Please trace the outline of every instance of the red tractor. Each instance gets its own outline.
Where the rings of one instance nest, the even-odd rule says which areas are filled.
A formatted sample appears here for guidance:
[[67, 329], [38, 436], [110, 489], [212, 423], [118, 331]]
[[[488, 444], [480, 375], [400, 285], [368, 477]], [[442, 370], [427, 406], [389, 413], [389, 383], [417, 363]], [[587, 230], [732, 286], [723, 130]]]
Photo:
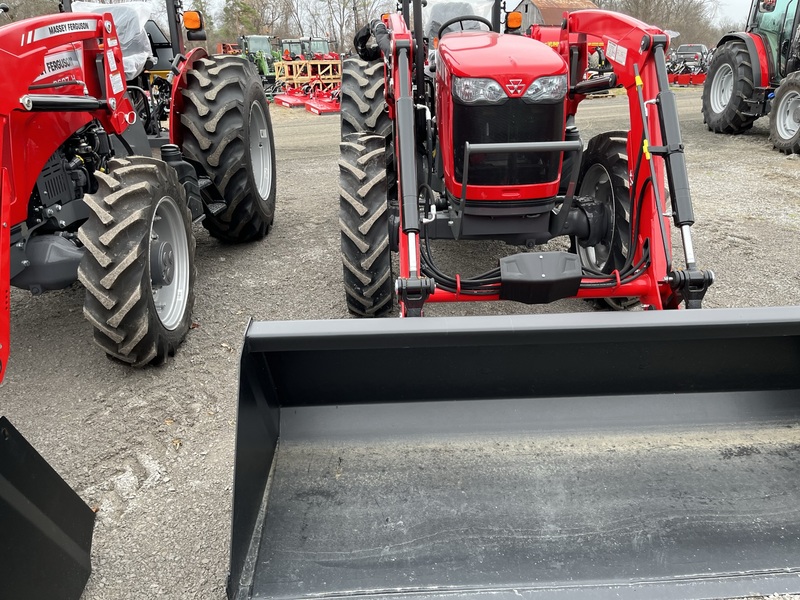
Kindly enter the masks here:
[[[396, 295], [401, 316], [420, 316], [425, 303], [500, 299], [540, 304], [567, 297], [606, 299], [616, 308], [637, 300], [649, 308], [698, 308], [714, 274], [697, 268], [690, 229], [694, 221], [675, 99], [668, 85], [664, 55], [669, 39], [663, 32], [624, 15], [591, 9], [567, 14], [555, 49], [535, 37], [501, 33], [500, 2], [494, 3], [491, 16], [466, 15], [447, 20], [438, 29], [436, 50], [422, 23], [421, 1], [405, 1], [402, 11], [372, 22], [355, 36], [360, 58], [344, 62], [341, 106], [340, 215], [344, 281], [348, 309], [355, 315], [376, 316], [390, 313]], [[558, 236], [571, 237], [571, 251], [525, 251], [500, 259], [497, 268], [473, 277], [447, 274], [435, 264], [430, 239], [494, 239], [533, 249]], [[630, 131], [605, 133], [590, 139], [585, 150], [574, 117], [584, 95], [618, 86], [625, 87], [630, 105]], [[589, 35], [602, 38], [612, 71], [599, 78], [585, 79]], [[685, 269], [672, 262], [670, 220], [679, 229], [683, 242]], [[392, 280], [391, 250], [399, 253], [399, 278]]]
[[[167, 2], [174, 58], [168, 82], [163, 82], [159, 110], [169, 121], [169, 139], [148, 139], [142, 117], [156, 119], [153, 90], [126, 84], [148, 79], [128, 70], [126, 46], [133, 37], [114, 22], [130, 22], [127, 5], [100, 6], [98, 12], [70, 13], [70, 3], [65, 1], [64, 13], [12, 23], [0, 28], [3, 71], [15, 74], [0, 80], [0, 250], [0, 379], [6, 371], [9, 347], [10, 285], [36, 293], [63, 288], [79, 280], [87, 290], [84, 310], [97, 342], [108, 355], [136, 366], [164, 362], [184, 339], [191, 325], [195, 276], [193, 223], [201, 220], [211, 235], [229, 243], [263, 239], [272, 223], [275, 203], [274, 155], [268, 107], [257, 71], [247, 60], [237, 56], [210, 57], [200, 47], [184, 54], [179, 1]], [[201, 32], [200, 13], [185, 13], [186, 24]], [[150, 66], [164, 58], [164, 48], [152, 48]], [[161, 160], [151, 157], [151, 145], [161, 146]]]
[[770, 115], [770, 138], [775, 148], [785, 153], [800, 153], [800, 40], [798, 36], [798, 21], [800, 17], [795, 0], [753, 0], [745, 32], [729, 32], [719, 41], [710, 62], [703, 92], [702, 109], [704, 120], [710, 130], [719, 133], [737, 134], [749, 130], [757, 118]]

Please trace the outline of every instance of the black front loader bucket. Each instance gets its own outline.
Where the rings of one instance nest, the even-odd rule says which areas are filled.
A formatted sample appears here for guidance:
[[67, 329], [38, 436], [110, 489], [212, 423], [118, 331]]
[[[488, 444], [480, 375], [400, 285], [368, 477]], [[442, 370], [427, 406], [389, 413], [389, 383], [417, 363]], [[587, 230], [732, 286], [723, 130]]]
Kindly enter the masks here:
[[48, 600], [77, 600], [81, 596], [91, 570], [90, 555], [95, 514], [11, 424], [5, 417], [0, 417], [0, 599]]
[[246, 335], [241, 367], [229, 598], [538, 598], [718, 598], [800, 591], [800, 308], [751, 309], [360, 321], [251, 322]]

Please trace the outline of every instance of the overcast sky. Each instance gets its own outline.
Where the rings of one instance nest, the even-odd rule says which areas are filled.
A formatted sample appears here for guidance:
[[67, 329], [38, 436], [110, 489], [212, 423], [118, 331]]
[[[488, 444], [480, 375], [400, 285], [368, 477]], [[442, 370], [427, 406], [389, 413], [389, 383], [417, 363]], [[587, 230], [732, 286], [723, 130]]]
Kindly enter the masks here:
[[746, 21], [751, 4], [751, 0], [724, 0], [719, 3], [718, 19], [725, 21], [731, 20], [744, 23]]

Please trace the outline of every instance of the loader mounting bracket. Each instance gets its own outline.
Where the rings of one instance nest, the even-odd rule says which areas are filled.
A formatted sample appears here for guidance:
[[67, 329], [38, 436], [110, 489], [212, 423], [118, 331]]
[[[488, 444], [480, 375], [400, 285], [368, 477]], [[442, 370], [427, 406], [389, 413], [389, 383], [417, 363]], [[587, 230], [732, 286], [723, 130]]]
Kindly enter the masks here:
[[435, 291], [435, 283], [433, 279], [426, 277], [419, 278], [415, 277], [405, 278], [397, 278], [396, 285], [396, 290], [398, 297], [405, 308], [405, 316], [409, 317], [422, 316], [422, 309], [429, 296]]
[[702, 301], [708, 289], [714, 283], [714, 273], [709, 270], [690, 269], [673, 271], [669, 276], [672, 288], [683, 298], [687, 309], [701, 309]]

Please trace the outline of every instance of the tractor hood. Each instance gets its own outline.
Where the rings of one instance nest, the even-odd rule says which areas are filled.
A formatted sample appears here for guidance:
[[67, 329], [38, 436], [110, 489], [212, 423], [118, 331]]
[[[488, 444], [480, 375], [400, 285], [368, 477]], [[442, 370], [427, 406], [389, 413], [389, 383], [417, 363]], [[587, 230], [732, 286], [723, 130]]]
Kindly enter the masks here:
[[521, 79], [525, 90], [533, 80], [543, 76], [559, 75], [568, 73], [568, 68], [561, 56], [546, 44], [524, 36], [483, 31], [450, 33], [443, 37], [438, 46], [439, 60], [443, 62], [450, 74], [460, 77], [481, 78], [491, 78], [504, 85], [512, 79], [517, 81]]

